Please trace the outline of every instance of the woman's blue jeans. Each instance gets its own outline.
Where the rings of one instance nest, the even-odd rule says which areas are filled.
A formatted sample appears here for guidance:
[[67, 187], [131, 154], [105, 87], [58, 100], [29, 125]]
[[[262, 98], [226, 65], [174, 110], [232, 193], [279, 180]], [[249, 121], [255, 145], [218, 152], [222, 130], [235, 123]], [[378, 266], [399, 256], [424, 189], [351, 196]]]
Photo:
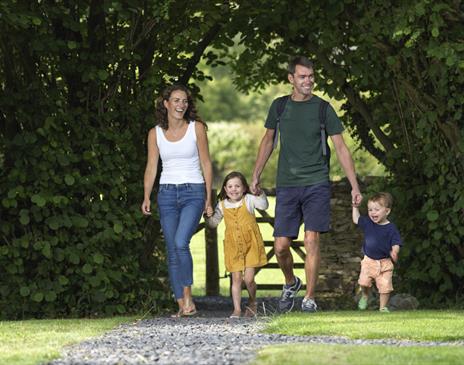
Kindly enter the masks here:
[[183, 288], [193, 285], [193, 263], [189, 245], [191, 239], [197, 228], [204, 210], [205, 198], [205, 183], [197, 184], [185, 183], [187, 184], [160, 184], [157, 199], [161, 225], [163, 232], [167, 249], [168, 263], [168, 269], [171, 286], [176, 299], [183, 299]]

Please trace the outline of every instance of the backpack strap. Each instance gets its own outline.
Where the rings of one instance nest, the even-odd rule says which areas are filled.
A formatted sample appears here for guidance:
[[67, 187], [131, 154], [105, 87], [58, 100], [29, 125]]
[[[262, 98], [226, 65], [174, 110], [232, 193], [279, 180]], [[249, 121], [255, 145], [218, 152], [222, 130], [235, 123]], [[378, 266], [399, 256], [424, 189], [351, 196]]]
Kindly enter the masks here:
[[327, 141], [326, 128], [326, 124], [327, 112], [328, 102], [321, 100], [319, 111], [320, 128], [321, 138], [322, 155], [325, 157], [327, 156]]
[[277, 116], [277, 122], [274, 134], [273, 145], [273, 149], [276, 149], [278, 144], [279, 136], [280, 119], [285, 109], [286, 104], [290, 95], [286, 95], [280, 97], [276, 99], [277, 105], [276, 104]]

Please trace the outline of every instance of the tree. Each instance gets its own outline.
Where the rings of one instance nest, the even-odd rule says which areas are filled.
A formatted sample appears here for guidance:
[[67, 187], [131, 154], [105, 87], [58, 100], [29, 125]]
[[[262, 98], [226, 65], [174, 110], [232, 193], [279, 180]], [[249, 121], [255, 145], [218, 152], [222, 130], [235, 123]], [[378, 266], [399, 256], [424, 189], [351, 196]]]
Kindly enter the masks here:
[[[397, 199], [395, 209], [405, 240], [402, 285], [435, 304], [462, 297], [464, 269], [463, 124], [463, 14], [461, 2], [420, 0], [410, 3], [387, 1], [300, 1], [292, 4], [275, 0], [209, 2], [180, 0], [90, 1], [84, 4], [76, 0], [28, 2], [20, 1], [0, 2], [0, 189], [3, 193], [0, 208], [0, 294], [0, 309], [2, 318], [125, 312], [152, 305], [153, 300], [167, 306], [164, 254], [159, 241], [159, 227], [141, 217], [139, 211], [147, 129], [153, 125], [153, 94], [172, 81], [188, 84], [199, 97], [197, 82], [207, 77], [198, 66], [201, 59], [213, 67], [227, 62], [233, 66], [236, 84], [244, 90], [258, 89], [287, 78], [284, 69], [288, 56], [300, 53], [315, 57], [320, 87], [331, 97], [348, 100], [344, 104], [346, 122], [361, 145], [384, 164], [392, 176], [385, 184]], [[232, 48], [238, 36], [240, 47]]]
[[143, 219], [139, 211], [142, 194], [142, 175], [146, 159], [145, 140], [148, 130], [153, 124], [153, 95], [170, 82], [189, 83], [204, 76], [196, 66], [202, 56], [215, 65], [215, 56], [204, 52], [212, 39], [221, 44], [219, 35], [229, 12], [229, 5], [194, 1], [89, 1], [64, 0], [35, 2], [23, 1], [0, 2], [0, 190], [2, 194], [0, 217], [0, 266], [1, 318], [125, 313], [152, 307], [154, 301], [160, 306], [169, 305], [164, 254], [156, 221]]
[[237, 76], [235, 80], [245, 90], [254, 89], [286, 77], [284, 67], [290, 55], [305, 54], [315, 59], [319, 86], [332, 97], [347, 100], [343, 107], [346, 111], [345, 120], [360, 144], [385, 165], [392, 178], [376, 188], [390, 189], [396, 198], [395, 215], [404, 236], [405, 243], [402, 266], [403, 286], [432, 303], [454, 302], [458, 298], [463, 300], [464, 256], [464, 199], [463, 122], [462, 107], [464, 99], [464, 42], [462, 38], [464, 27], [462, 5], [457, 1], [432, 2], [423, 0], [408, 3], [389, 1], [302, 1], [290, 4], [278, 1], [257, 1], [241, 3], [232, 27], [228, 29], [230, 36], [242, 31], [239, 43], [244, 51], [229, 57], [229, 62], [233, 63]]

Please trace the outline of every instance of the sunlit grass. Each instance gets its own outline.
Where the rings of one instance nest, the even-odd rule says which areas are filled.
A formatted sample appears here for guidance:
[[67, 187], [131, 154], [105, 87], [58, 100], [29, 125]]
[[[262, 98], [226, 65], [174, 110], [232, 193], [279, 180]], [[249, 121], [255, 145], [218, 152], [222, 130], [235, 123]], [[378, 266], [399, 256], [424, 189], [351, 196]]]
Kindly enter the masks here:
[[464, 355], [464, 348], [451, 346], [429, 347], [418, 347], [377, 346], [329, 345], [300, 344], [296, 345], [287, 345], [269, 346], [259, 351], [258, 358], [251, 364], [256, 365], [278, 365], [282, 364], [291, 365], [390, 365], [396, 364], [407, 365], [459, 365], [463, 363]]
[[97, 319], [78, 319], [44, 320], [8, 321], [0, 321], [0, 364], [17, 365], [30, 365], [42, 363], [50, 361], [55, 358], [59, 357], [60, 351], [64, 346], [80, 342], [91, 337], [97, 336], [123, 323], [132, 321], [135, 318], [129, 317], [113, 317], [115, 318]]
[[382, 338], [435, 341], [448, 341], [464, 339], [464, 311], [401, 311], [389, 313], [382, 313], [375, 311], [356, 312], [352, 311], [338, 311], [336, 312], [321, 312], [309, 315], [304, 313], [294, 313], [274, 317], [267, 327], [267, 332], [291, 335], [330, 335], [343, 336], [356, 339], [364, 338], [369, 339]]
[[[294, 313], [273, 317], [265, 332], [289, 335], [306, 335], [319, 336], [323, 335], [340, 336], [355, 339], [387, 339], [421, 341], [452, 341], [464, 339], [464, 311], [409, 311], [388, 313], [339, 311], [335, 312], [321, 312], [309, 315], [305, 313]], [[464, 346], [435, 346], [431, 347], [417, 346], [401, 347], [397, 346], [361, 345], [307, 344], [269, 346], [260, 350], [257, 358], [252, 364], [257, 365], [272, 364], [303, 365], [386, 365], [397, 364], [420, 365], [436, 365], [440, 364], [455, 365], [462, 364], [464, 357]]]

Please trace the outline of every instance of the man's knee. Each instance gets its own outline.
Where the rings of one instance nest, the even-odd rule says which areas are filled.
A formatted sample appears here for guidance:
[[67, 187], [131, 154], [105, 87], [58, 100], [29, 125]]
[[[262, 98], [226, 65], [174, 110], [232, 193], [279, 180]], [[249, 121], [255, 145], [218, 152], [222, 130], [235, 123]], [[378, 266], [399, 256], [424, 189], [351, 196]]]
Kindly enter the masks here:
[[291, 240], [287, 238], [281, 237], [276, 237], [274, 244], [274, 248], [275, 254], [278, 257], [282, 257], [288, 255], [290, 252], [290, 246]]
[[320, 251], [320, 236], [319, 232], [307, 232], [305, 233], [304, 244], [305, 248], [308, 255], [314, 255], [319, 253]]

